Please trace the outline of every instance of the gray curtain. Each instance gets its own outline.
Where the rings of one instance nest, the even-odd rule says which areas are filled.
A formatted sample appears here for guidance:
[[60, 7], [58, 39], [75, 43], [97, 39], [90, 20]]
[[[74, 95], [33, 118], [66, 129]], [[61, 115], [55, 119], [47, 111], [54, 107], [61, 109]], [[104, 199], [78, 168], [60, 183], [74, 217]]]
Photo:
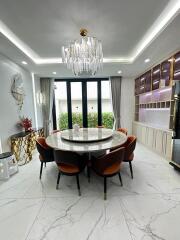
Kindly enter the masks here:
[[121, 76], [112, 76], [114, 77], [110, 77], [111, 93], [112, 106], [113, 110], [114, 118], [115, 122], [114, 120], [114, 129], [120, 128], [121, 127], [120, 116], [121, 118], [120, 113], [121, 96]]
[[51, 78], [40, 78], [40, 82], [42, 98], [42, 105], [43, 123], [45, 137], [47, 137], [49, 134], [52, 127], [52, 112], [53, 100], [54, 80]]

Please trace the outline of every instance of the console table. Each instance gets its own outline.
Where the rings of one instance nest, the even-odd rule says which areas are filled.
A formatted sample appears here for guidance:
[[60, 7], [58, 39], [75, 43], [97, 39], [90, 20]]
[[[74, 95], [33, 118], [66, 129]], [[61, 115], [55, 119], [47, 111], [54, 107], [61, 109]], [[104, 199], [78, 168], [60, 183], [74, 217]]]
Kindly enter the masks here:
[[12, 152], [15, 156], [18, 163], [18, 165], [23, 165], [31, 161], [32, 157], [32, 153], [36, 146], [36, 138], [39, 137], [44, 136], [44, 129], [42, 128], [33, 128], [31, 131], [21, 132], [18, 133], [11, 136], [10, 135], [11, 146], [11, 150]]

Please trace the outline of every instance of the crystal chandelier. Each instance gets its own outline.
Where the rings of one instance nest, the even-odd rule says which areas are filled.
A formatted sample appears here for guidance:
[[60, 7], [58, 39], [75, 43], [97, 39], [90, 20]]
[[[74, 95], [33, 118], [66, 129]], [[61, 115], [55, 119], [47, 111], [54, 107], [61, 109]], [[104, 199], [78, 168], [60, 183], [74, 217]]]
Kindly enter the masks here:
[[62, 46], [62, 61], [67, 64], [67, 68], [72, 70], [73, 72], [76, 76], [87, 75], [95, 75], [99, 69], [102, 69], [103, 61], [102, 42], [97, 39], [94, 37], [87, 36], [87, 32], [89, 32], [85, 29], [80, 29], [81, 40], [76, 40], [71, 43], [66, 47]]

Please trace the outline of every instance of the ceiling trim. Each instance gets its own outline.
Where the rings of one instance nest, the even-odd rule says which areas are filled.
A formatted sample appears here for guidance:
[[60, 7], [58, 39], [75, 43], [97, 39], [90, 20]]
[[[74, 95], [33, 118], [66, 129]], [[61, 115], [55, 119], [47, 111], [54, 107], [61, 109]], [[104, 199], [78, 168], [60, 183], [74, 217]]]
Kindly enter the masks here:
[[[113, 58], [103, 58], [103, 62], [108, 63], [133, 63], [136, 59], [152, 42], [168, 25], [178, 14], [180, 9], [180, 0], [171, 0], [167, 5], [160, 15], [155, 21], [151, 27], [148, 30], [129, 56], [125, 57]], [[43, 64], [53, 64], [62, 63], [62, 58], [42, 58], [25, 43], [18, 37], [1, 21], [0, 22], [0, 32], [11, 42], [19, 49], [36, 64], [38, 65]]]

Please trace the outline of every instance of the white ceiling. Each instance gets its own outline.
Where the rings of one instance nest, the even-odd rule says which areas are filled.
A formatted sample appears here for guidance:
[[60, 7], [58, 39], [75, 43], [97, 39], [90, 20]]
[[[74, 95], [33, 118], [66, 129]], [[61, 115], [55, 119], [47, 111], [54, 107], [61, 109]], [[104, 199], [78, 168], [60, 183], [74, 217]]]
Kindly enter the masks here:
[[[102, 40], [104, 56], [106, 58], [126, 58], [132, 54], [149, 30], [151, 30], [153, 25], [167, 7], [170, 1], [166, 0], [99, 0], [60, 0], [35, 0], [28, 1], [20, 0], [0, 0], [0, 19], [34, 54], [43, 58], [61, 58], [61, 46], [78, 37], [80, 27], [86, 27], [89, 31], [89, 35], [93, 35]], [[118, 63], [105, 63], [103, 71], [99, 73], [99, 76], [117, 75], [117, 71], [121, 68], [123, 76], [128, 77], [135, 76], [163, 58], [180, 48], [180, 33], [179, 29], [180, 23], [180, 16], [176, 12], [175, 18], [170, 20], [166, 27], [139, 55], [134, 62], [130, 64]], [[32, 71], [41, 76], [52, 76], [52, 72], [56, 71], [58, 77], [73, 77], [72, 73], [62, 64], [53, 64], [37, 65], [1, 33], [0, 38], [0, 52], [7, 56], [19, 64], [23, 60], [28, 62], [27, 68]], [[151, 62], [144, 65], [144, 59], [148, 57], [151, 58]], [[172, 0], [173, 4], [180, 1]]]

